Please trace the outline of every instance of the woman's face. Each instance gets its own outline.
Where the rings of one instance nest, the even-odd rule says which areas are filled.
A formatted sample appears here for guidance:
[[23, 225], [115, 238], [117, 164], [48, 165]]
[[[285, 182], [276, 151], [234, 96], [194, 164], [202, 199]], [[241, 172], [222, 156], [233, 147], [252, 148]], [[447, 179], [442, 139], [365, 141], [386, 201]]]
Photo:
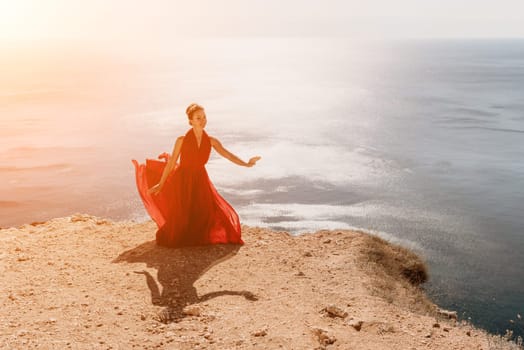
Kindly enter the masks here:
[[207, 122], [206, 116], [204, 110], [198, 110], [192, 114], [192, 118], [190, 119], [190, 123], [193, 127], [202, 128], [202, 129], [206, 126]]

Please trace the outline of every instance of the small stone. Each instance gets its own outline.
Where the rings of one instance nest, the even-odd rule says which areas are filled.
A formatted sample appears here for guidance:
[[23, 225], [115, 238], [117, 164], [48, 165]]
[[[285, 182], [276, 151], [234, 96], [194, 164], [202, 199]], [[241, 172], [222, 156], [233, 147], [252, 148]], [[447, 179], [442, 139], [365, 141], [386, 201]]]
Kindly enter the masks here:
[[471, 332], [469, 331], [467, 331], [466, 334], [467, 336], [471, 336]]
[[324, 244], [328, 244], [331, 243], [331, 239], [327, 239], [323, 241]]
[[140, 318], [142, 321], [146, 320], [146, 316], [142, 314], [140, 317]]
[[317, 337], [318, 341], [323, 345], [327, 345], [332, 344], [336, 342], [336, 338], [332, 335], [329, 335], [327, 331], [323, 329], [319, 328], [313, 328], [313, 332]]
[[451, 328], [445, 327], [442, 329], [446, 332], [449, 332], [451, 330], [449, 329]]
[[441, 315], [446, 317], [450, 319], [457, 319], [457, 312], [455, 311], [451, 311], [442, 309], [438, 309], [437, 312]]
[[36, 226], [45, 224], [47, 222], [38, 221], [34, 221], [36, 222], [33, 222], [29, 225], [33, 226]]
[[348, 323], [348, 325], [354, 328], [355, 330], [360, 331], [364, 322], [363, 321], [351, 320]]
[[307, 251], [309, 252], [305, 252], [303, 256], [306, 257], [312, 257], [313, 256], [311, 252]]
[[432, 325], [434, 326], [432, 327], [436, 328], [440, 328], [440, 324], [438, 323], [436, 323]]
[[347, 317], [348, 313], [344, 311], [340, 308], [334, 305], [329, 305], [322, 310], [326, 312], [327, 312], [328, 316], [333, 317], [338, 317], [343, 318]]
[[267, 335], [267, 330], [265, 329], [261, 329], [263, 330], [259, 330], [252, 333], [253, 336], [258, 337], [262, 337]]
[[299, 277], [303, 277], [306, 275], [301, 271], [300, 271], [295, 275]]
[[201, 314], [201, 308], [196, 305], [189, 305], [184, 308], [183, 311], [182, 311], [184, 315], [193, 316], [200, 316]]

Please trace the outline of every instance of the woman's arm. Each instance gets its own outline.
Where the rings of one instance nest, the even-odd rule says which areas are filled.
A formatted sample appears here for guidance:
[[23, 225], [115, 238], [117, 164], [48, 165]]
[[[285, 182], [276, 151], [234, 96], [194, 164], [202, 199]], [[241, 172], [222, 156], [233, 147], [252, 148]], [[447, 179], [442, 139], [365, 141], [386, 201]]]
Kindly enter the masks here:
[[251, 167], [255, 165], [258, 160], [262, 158], [258, 156], [250, 158], [250, 159], [247, 163], [242, 160], [238, 157], [232, 153], [225, 149], [219, 141], [213, 137], [210, 137], [211, 143], [213, 147], [220, 155], [234, 163], [241, 166]]
[[174, 146], [171, 157], [170, 156], [166, 166], [165, 167], [160, 180], [158, 184], [149, 189], [149, 194], [155, 194], [159, 192], [162, 188], [169, 175], [174, 168], [180, 154], [181, 149], [183, 142], [184, 137], [180, 135], [177, 139]]

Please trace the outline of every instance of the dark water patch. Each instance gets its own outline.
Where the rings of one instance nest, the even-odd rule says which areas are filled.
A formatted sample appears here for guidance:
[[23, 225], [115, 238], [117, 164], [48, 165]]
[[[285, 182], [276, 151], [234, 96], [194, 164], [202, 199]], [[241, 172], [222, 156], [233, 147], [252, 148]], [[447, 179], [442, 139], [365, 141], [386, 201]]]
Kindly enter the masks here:
[[241, 192], [245, 188], [255, 189], [259, 191], [251, 195], [241, 195], [233, 193], [229, 193], [224, 196], [235, 204], [240, 205], [246, 205], [255, 200], [259, 203], [305, 204], [326, 204], [337, 205], [341, 203], [352, 204], [360, 202], [369, 199], [369, 194], [365, 196], [365, 192], [348, 186], [341, 186], [328, 182], [309, 179], [301, 176], [292, 176], [274, 179], [263, 179], [241, 183], [232, 188]]
[[281, 232], [290, 232], [294, 229], [290, 227], [289, 227], [274, 225], [269, 225], [268, 228], [274, 231]]
[[463, 107], [459, 107], [461, 108], [456, 108], [452, 109], [452, 112], [456, 112], [463, 115], [481, 116], [486, 117], [494, 117], [498, 115], [498, 113], [495, 113], [479, 109]]
[[436, 123], [441, 124], [448, 124], [446, 125], [453, 124], [488, 124], [492, 122], [488, 120], [481, 120], [476, 118], [470, 117], [444, 117], [436, 121]]
[[457, 129], [462, 129], [466, 130], [475, 129], [493, 131], [507, 133], [516, 133], [520, 134], [524, 133], [524, 130], [517, 129], [497, 128], [490, 127], [472, 126], [457, 126], [452, 128]]
[[264, 217], [261, 222], [272, 224], [272, 223], [287, 222], [297, 222], [302, 220], [304, 218], [293, 216], [288, 216], [283, 215], [279, 216]]

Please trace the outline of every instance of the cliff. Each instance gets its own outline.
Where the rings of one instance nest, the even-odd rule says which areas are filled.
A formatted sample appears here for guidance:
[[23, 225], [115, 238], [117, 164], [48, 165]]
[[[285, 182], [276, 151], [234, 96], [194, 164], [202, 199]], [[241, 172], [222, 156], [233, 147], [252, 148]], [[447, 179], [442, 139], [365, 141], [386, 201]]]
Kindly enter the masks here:
[[411, 252], [365, 233], [350, 231], [324, 231], [296, 236], [254, 227], [243, 227], [244, 246], [224, 245], [171, 249], [157, 246], [154, 241], [155, 223], [113, 222], [109, 220], [78, 214], [72, 216], [0, 230], [1, 283], [0, 347], [19, 349], [33, 348], [48, 349], [386, 349], [474, 349], [512, 348], [500, 340], [455, 319], [453, 314], [441, 311], [429, 301], [419, 287], [428, 277], [423, 261]]

